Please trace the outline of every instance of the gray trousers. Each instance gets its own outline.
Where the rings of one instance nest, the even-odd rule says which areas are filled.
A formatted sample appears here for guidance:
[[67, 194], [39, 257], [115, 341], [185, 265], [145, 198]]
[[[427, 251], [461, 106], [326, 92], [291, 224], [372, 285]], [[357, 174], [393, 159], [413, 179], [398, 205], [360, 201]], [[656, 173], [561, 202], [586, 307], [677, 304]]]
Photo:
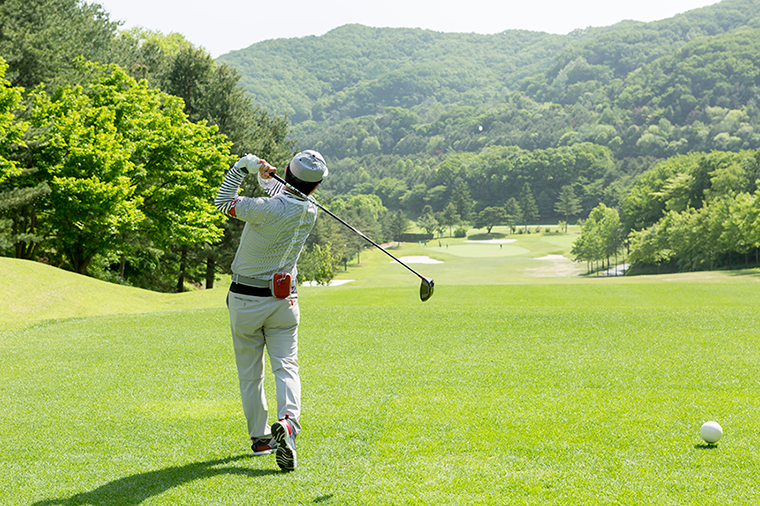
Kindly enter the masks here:
[[301, 387], [297, 360], [298, 346], [298, 327], [300, 315], [297, 297], [282, 299], [271, 297], [258, 297], [229, 292], [227, 300], [243, 409], [247, 422], [249, 436], [253, 438], [269, 436], [271, 432], [268, 416], [268, 407], [264, 390], [264, 351], [267, 350], [276, 386], [277, 408], [277, 420], [289, 418], [296, 435], [300, 430]]

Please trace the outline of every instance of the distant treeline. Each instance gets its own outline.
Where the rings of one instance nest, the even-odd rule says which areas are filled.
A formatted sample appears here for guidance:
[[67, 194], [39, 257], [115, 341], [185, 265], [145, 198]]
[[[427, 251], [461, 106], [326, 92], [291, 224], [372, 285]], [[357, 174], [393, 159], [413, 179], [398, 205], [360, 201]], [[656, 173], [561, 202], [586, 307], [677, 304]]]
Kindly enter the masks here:
[[607, 262], [623, 251], [628, 252], [628, 259], [636, 272], [687, 271], [756, 266], [760, 263], [760, 150], [750, 150], [737, 153], [719, 152], [680, 155], [667, 159], [637, 178], [621, 203], [620, 213], [600, 203], [583, 223], [581, 238], [575, 242], [572, 252], [576, 259], [592, 263]]
[[[432, 189], [441, 184], [435, 176], [428, 176], [429, 184], [392, 173], [396, 167], [412, 166], [433, 173], [467, 152], [482, 158], [485, 150], [508, 146], [530, 152], [562, 149], [587, 142], [608, 149], [614, 167], [597, 180], [582, 182], [595, 188], [578, 188], [579, 193], [598, 197], [583, 199], [583, 217], [600, 201], [617, 208], [634, 177], [665, 158], [694, 151], [736, 151], [760, 148], [760, 49], [759, 0], [725, 0], [721, 3], [652, 23], [624, 22], [613, 26], [576, 31], [565, 36], [511, 30], [495, 35], [455, 34], [409, 29], [379, 29], [349, 24], [320, 37], [266, 41], [219, 58], [240, 71], [242, 84], [257, 103], [289, 116], [292, 136], [301, 144], [321, 150], [332, 164], [341, 169], [327, 187], [336, 194], [378, 194], [388, 208], [399, 208], [395, 198], [386, 199], [388, 181], [379, 182], [390, 177], [406, 183], [405, 192], [419, 193], [423, 183], [435, 210], [438, 197]], [[543, 192], [552, 201], [562, 186], [533, 175], [500, 186], [520, 189], [527, 180], [538, 198]], [[494, 203], [471, 190], [482, 181], [473, 181], [470, 188], [477, 213]], [[548, 221], [560, 218], [547, 203], [539, 215]], [[415, 210], [400, 205], [414, 217]], [[501, 195], [504, 201], [516, 194]]]

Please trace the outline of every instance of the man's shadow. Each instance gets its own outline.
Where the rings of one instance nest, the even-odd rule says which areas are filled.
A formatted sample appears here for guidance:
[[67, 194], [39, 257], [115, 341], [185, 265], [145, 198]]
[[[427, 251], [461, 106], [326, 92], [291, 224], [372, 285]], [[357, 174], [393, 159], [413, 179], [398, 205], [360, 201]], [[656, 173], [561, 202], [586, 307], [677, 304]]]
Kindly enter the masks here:
[[82, 505], [95, 506], [134, 506], [138, 505], [148, 498], [158, 495], [170, 489], [195, 480], [221, 475], [237, 475], [255, 478], [280, 473], [276, 470], [261, 470], [225, 465], [233, 462], [251, 458], [246, 454], [220, 459], [210, 460], [138, 474], [115, 480], [105, 484], [91, 491], [74, 495], [68, 498], [50, 499], [36, 502], [31, 506], [78, 506]]

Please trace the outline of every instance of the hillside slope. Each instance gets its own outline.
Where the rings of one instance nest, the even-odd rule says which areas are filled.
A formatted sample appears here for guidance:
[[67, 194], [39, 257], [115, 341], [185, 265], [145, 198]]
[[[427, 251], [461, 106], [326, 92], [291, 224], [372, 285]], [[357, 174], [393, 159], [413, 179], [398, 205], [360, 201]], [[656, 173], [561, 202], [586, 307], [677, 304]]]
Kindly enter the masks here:
[[43, 320], [116, 314], [222, 307], [227, 290], [222, 289], [171, 294], [159, 293], [105, 282], [31, 261], [0, 257], [0, 326], [11, 326]]
[[390, 106], [410, 107], [433, 104], [478, 106], [501, 102], [508, 93], [517, 89], [523, 79], [552, 81], [577, 58], [583, 58], [596, 70], [621, 80], [637, 69], [673, 52], [693, 40], [727, 33], [746, 27], [760, 28], [760, 0], [724, 0], [719, 3], [652, 23], [628, 21], [607, 27], [578, 30], [565, 35], [513, 30], [491, 35], [434, 32], [430, 30], [394, 28], [373, 28], [361, 25], [345, 25], [318, 37], [268, 40], [221, 56], [217, 60], [236, 68], [241, 73], [241, 82], [256, 104], [277, 114], [287, 114], [294, 125], [308, 120], [334, 122], [342, 119], [377, 113]]

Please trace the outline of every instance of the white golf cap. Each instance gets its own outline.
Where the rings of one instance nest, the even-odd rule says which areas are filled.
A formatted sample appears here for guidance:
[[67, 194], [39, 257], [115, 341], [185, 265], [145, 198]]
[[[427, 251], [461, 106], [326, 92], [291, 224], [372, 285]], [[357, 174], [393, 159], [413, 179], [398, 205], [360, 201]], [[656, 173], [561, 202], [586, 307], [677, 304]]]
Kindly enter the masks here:
[[306, 150], [297, 154], [291, 161], [288, 166], [293, 175], [304, 182], [318, 182], [328, 175], [328, 169], [325, 160], [319, 152], [312, 150]]

